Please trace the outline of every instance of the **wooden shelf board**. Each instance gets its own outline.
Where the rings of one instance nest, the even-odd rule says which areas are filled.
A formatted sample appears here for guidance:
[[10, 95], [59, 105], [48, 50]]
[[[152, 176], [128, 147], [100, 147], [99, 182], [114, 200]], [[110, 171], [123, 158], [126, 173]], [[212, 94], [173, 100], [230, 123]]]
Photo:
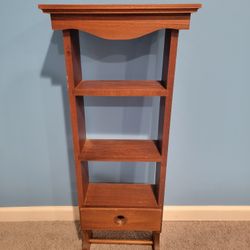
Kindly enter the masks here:
[[167, 96], [167, 89], [162, 85], [160, 81], [146, 80], [86, 80], [81, 82], [75, 87], [74, 94], [77, 96]]
[[111, 183], [113, 184], [107, 183], [89, 183], [87, 193], [84, 205], [88, 207], [115, 207], [130, 208], [128, 207], [137, 208], [157, 208], [157, 204], [154, 193], [153, 189], [153, 185], [147, 184], [117, 184]]
[[151, 140], [110, 140], [88, 139], [81, 143], [81, 151], [79, 155], [79, 160], [94, 161], [124, 161], [128, 162], [130, 161], [151, 162], [161, 162], [161, 156], [157, 148], [155, 141]]

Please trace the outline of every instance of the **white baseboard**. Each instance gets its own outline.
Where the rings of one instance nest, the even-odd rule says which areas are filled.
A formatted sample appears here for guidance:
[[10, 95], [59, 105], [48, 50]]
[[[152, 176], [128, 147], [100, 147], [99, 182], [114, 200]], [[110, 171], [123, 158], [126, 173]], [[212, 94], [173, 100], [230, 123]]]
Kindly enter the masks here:
[[250, 221], [250, 206], [164, 206], [163, 221]]
[[70, 206], [37, 206], [33, 207], [4, 207], [0, 208], [0, 222], [9, 221], [15, 222], [22, 221], [71, 221], [78, 220], [79, 216], [78, 207]]
[[[231, 221], [250, 221], [250, 206], [164, 206], [163, 220], [166, 221]], [[38, 207], [4, 207], [0, 208], [0, 222], [10, 221], [14, 222], [23, 221], [73, 221], [79, 219], [78, 207], [68, 206], [40, 206]]]

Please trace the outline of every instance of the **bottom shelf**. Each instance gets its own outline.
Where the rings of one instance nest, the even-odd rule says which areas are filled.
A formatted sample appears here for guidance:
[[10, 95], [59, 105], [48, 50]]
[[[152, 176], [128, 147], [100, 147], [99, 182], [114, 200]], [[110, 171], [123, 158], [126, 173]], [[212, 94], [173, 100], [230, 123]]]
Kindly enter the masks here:
[[87, 193], [84, 206], [89, 207], [117, 207], [127, 208], [131, 207], [136, 208], [156, 208], [158, 207], [154, 192], [154, 185], [146, 184], [117, 184], [111, 183], [113, 184], [107, 183], [89, 183]]

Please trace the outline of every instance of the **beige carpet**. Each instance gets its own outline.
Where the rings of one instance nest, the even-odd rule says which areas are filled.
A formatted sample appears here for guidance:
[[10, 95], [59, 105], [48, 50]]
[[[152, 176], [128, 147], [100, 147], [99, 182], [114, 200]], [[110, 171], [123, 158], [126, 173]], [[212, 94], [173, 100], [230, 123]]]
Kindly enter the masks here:
[[[161, 250], [182, 250], [186, 249], [197, 250], [207, 249], [232, 250], [250, 250], [250, 222], [166, 222], [164, 224], [161, 239]], [[65, 250], [73, 250], [81, 249], [81, 242], [78, 237], [78, 232], [77, 225], [71, 222], [26, 222], [24, 223], [0, 223], [0, 250], [35, 250], [39, 249], [44, 250], [56, 249]], [[151, 250], [151, 247], [145, 246], [104, 245], [92, 245], [91, 250]], [[133, 233], [128, 236], [131, 237], [137, 237]]]

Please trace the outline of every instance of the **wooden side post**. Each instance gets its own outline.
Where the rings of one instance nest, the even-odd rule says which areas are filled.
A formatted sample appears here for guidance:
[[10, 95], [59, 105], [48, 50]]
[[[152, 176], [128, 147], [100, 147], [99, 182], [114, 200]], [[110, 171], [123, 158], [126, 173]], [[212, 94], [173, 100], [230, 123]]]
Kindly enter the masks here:
[[[157, 199], [159, 207], [161, 207], [163, 212], [165, 185], [166, 176], [167, 160], [168, 153], [169, 137], [170, 126], [171, 114], [172, 102], [174, 82], [175, 70], [177, 52], [178, 38], [179, 30], [166, 30], [165, 33], [163, 61], [162, 80], [165, 85], [167, 89], [167, 97], [160, 97], [159, 129], [158, 131], [159, 147], [162, 157], [161, 162], [157, 162], [156, 167], [156, 173], [155, 178]], [[160, 250], [160, 232], [153, 232], [153, 250]]]
[[168, 92], [167, 97], [161, 97], [160, 103], [159, 126], [159, 146], [162, 156], [161, 162], [157, 163], [156, 170], [156, 189], [158, 205], [163, 207], [164, 199], [165, 184], [166, 174], [167, 160], [169, 139], [169, 135], [171, 114], [172, 101], [174, 82], [175, 69], [177, 52], [178, 38], [179, 30], [165, 30], [165, 39], [163, 59], [163, 63], [162, 80], [166, 86]]
[[[88, 162], [82, 162], [79, 160], [79, 156], [81, 148], [84, 144], [86, 138], [85, 121], [84, 106], [84, 102], [83, 97], [78, 97], [74, 96], [73, 91], [75, 87], [82, 79], [82, 75], [80, 55], [79, 32], [76, 30], [64, 30], [63, 33], [64, 46], [65, 60], [67, 75], [67, 86], [70, 105], [70, 110], [72, 131], [73, 137], [74, 150], [74, 154], [76, 173], [77, 186], [78, 194], [78, 200], [79, 208], [83, 207], [86, 196], [87, 189], [89, 181], [88, 168]], [[90, 232], [86, 231], [83, 231], [83, 249], [89, 249], [90, 245], [89, 240]], [[81, 221], [81, 215], [80, 218]]]

